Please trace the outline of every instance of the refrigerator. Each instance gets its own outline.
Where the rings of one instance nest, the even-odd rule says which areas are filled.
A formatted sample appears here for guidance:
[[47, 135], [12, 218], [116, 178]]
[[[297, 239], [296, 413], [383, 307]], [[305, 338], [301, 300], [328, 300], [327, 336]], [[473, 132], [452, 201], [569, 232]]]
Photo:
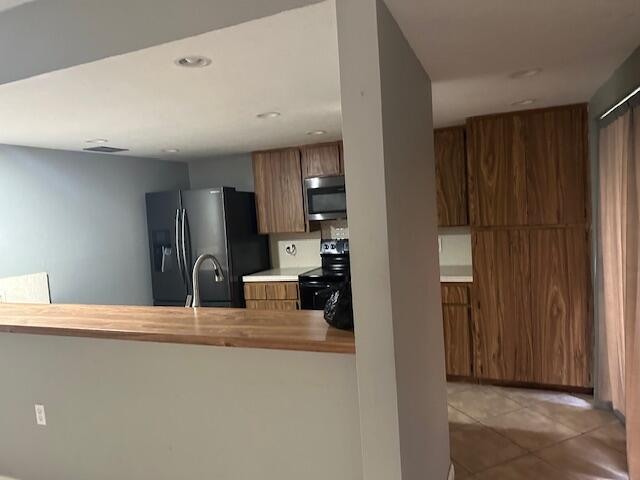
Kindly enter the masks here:
[[268, 269], [270, 261], [267, 235], [258, 235], [254, 193], [238, 192], [233, 188], [220, 187], [214, 188], [150, 193], [146, 194], [146, 204], [154, 306], [185, 306], [189, 295], [193, 294], [192, 275], [194, 263], [201, 254], [213, 254], [222, 268], [223, 282], [214, 282], [214, 268], [210, 261], [202, 265], [199, 275], [200, 293], [203, 307], [244, 307], [242, 276]]

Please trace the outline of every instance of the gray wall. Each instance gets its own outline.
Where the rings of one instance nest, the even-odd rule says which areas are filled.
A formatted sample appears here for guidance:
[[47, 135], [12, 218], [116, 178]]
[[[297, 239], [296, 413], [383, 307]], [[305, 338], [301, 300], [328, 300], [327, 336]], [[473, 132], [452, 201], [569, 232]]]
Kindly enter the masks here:
[[234, 187], [240, 191], [254, 191], [254, 179], [253, 175], [251, 153], [223, 156], [189, 162], [189, 176], [192, 189], [206, 188], [220, 186], [225, 186]]
[[605, 362], [600, 362], [606, 345], [604, 340], [603, 281], [600, 274], [602, 265], [602, 255], [599, 246], [599, 238], [598, 234], [600, 226], [599, 215], [599, 161], [599, 131], [598, 120], [601, 115], [632, 91], [640, 85], [640, 47], [638, 47], [627, 59], [597, 91], [590, 100], [589, 107], [589, 113], [590, 163], [592, 183], [592, 220], [594, 228], [593, 243], [593, 256], [594, 307], [596, 326], [596, 350], [599, 354], [595, 356], [595, 390], [596, 398], [602, 403], [609, 403], [608, 380], [608, 373]]
[[188, 187], [188, 173], [186, 164], [117, 156], [8, 146], [0, 146], [0, 203], [3, 207], [0, 229], [0, 277], [12, 276], [43, 271], [49, 273], [52, 301], [56, 303], [151, 304], [152, 297], [146, 225], [145, 192]]
[[356, 363], [358, 383], [364, 478], [368, 480], [446, 480], [450, 461], [447, 416], [443, 334], [438, 259], [435, 174], [430, 80], [382, 0], [344, 0], [337, 2], [343, 124], [347, 193], [350, 213], [349, 224], [356, 338]]
[[[362, 480], [355, 360], [353, 355], [165, 344], [1, 333], [0, 338], [0, 475], [25, 480]], [[36, 426], [34, 408], [36, 402], [46, 407], [47, 427]]]

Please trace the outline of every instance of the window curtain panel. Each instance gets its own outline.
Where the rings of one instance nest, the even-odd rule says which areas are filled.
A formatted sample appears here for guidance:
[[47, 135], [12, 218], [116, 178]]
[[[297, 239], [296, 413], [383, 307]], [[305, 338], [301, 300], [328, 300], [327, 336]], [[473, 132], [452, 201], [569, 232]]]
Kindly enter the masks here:
[[601, 238], [604, 297], [604, 324], [605, 344], [602, 349], [608, 372], [608, 390], [614, 408], [625, 416], [627, 435], [627, 454], [631, 479], [640, 479], [640, 254], [640, 105], [618, 117], [614, 122], [600, 130], [599, 149]]

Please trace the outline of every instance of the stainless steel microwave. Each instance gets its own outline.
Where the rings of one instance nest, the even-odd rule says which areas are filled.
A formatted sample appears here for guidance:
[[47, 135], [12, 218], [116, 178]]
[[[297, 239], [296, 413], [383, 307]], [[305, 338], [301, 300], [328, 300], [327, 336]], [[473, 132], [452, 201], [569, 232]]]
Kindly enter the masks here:
[[304, 184], [304, 191], [305, 209], [308, 220], [312, 221], [323, 220], [342, 219], [347, 218], [347, 211], [345, 181], [344, 176], [327, 176], [323, 177], [314, 177], [305, 179]]

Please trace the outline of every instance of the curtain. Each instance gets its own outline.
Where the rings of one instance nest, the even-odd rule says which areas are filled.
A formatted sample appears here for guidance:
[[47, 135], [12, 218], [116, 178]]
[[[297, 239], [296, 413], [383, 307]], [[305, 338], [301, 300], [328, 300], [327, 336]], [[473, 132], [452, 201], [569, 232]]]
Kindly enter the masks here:
[[599, 153], [600, 183], [600, 234], [604, 296], [604, 315], [605, 351], [609, 385], [609, 391], [614, 408], [626, 416], [627, 450], [631, 479], [640, 479], [640, 253], [640, 106], [629, 110], [609, 125], [600, 130]]

